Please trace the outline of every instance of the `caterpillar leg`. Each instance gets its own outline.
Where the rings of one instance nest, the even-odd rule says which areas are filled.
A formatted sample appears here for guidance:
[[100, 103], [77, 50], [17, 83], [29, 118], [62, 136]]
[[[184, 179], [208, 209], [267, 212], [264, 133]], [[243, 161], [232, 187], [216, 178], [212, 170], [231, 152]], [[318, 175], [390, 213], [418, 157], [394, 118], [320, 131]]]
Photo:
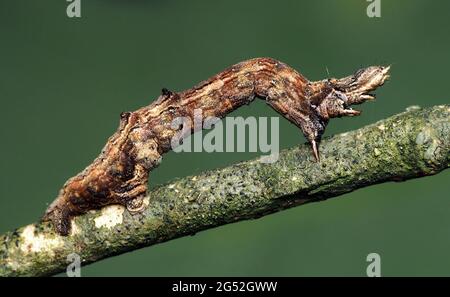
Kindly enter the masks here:
[[50, 212], [47, 212], [43, 218], [43, 221], [50, 221], [53, 225], [55, 229], [60, 235], [67, 236], [69, 233], [71, 229], [71, 217], [70, 213], [66, 210], [62, 209], [58, 207], [53, 208]]
[[130, 200], [126, 203], [126, 206], [127, 210], [131, 213], [135, 213], [143, 211], [146, 207], [144, 200], [145, 196], [143, 195], [138, 197], [137, 197]]

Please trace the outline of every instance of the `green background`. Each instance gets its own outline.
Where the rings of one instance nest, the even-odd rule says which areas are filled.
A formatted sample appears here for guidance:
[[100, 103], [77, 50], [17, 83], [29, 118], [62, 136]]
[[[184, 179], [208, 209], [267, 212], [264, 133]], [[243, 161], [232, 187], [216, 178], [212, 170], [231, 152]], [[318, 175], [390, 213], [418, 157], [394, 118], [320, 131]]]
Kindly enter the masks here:
[[[344, 76], [363, 66], [375, 64], [392, 64], [392, 80], [378, 91], [378, 101], [361, 106], [363, 117], [333, 120], [327, 130], [327, 135], [355, 129], [402, 111], [410, 105], [430, 106], [448, 102], [450, 36], [450, 1], [381, 0], [381, 18], [368, 18], [366, 14], [367, 1], [260, 1], [106, 1], [82, 0], [82, 18], [72, 19], [66, 17], [66, 1], [0, 0], [0, 233], [38, 220], [65, 181], [88, 165], [98, 154], [107, 139], [116, 129], [120, 112], [135, 109], [148, 104], [158, 96], [162, 87], [183, 90], [235, 63], [253, 57], [268, 56], [281, 60], [299, 70], [311, 80]], [[101, 261], [81, 269], [84, 276], [115, 275], [180, 276], [243, 276], [366, 275], [367, 254], [374, 252], [381, 254], [382, 275], [450, 275], [450, 171], [439, 175], [400, 183], [390, 183], [369, 187], [332, 200], [291, 209], [253, 221], [236, 223]], [[258, 156], [254, 153], [176, 153], [166, 154], [162, 165], [151, 173], [151, 185]], [[292, 147], [305, 141], [296, 128], [285, 120], [280, 118], [280, 148]], [[234, 112], [234, 116], [277, 116], [262, 100]]]

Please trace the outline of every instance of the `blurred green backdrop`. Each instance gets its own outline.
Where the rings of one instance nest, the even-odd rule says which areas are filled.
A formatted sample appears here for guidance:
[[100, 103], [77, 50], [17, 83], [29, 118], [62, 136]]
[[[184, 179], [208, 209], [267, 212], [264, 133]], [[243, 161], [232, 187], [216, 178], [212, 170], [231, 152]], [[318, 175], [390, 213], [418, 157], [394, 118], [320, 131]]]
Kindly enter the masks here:
[[[359, 67], [374, 64], [393, 64], [391, 81], [378, 91], [378, 101], [361, 106], [365, 114], [358, 118], [334, 120], [327, 129], [327, 135], [352, 130], [399, 112], [411, 105], [430, 106], [449, 102], [448, 90], [450, 1], [381, 0], [381, 18], [368, 19], [366, 12], [367, 2], [362, 0], [344, 1], [321, 0], [317, 1], [118, 1], [82, 0], [82, 18], [73, 20], [66, 16], [67, 1], [1, 0], [0, 5], [0, 165], [0, 233], [30, 223], [39, 218], [64, 182], [91, 162], [118, 125], [119, 113], [146, 105], [158, 96], [162, 87], [177, 90], [185, 89], [232, 64], [251, 57], [270, 56], [286, 62], [313, 80], [350, 74]], [[84, 276], [114, 275], [181, 276], [247, 276], [366, 275], [366, 255], [376, 251], [381, 257], [383, 275], [450, 275], [450, 171], [435, 176], [406, 182], [377, 185], [328, 201], [299, 207], [252, 221], [233, 224], [105, 260], [81, 269]], [[151, 185], [257, 156], [249, 153], [168, 153], [160, 167], [151, 173]], [[287, 148], [305, 141], [293, 125], [281, 118], [280, 147]], [[233, 115], [278, 116], [260, 101], [233, 113]]]

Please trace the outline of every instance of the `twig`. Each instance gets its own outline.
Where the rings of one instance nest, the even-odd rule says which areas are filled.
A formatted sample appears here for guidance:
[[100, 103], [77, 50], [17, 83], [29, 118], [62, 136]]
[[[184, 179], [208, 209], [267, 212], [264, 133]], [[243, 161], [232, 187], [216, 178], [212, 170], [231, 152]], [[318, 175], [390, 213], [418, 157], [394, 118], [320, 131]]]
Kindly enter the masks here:
[[146, 200], [148, 207], [143, 213], [132, 215], [122, 206], [110, 206], [74, 218], [70, 236], [59, 236], [48, 222], [29, 225], [0, 236], [0, 276], [36, 276], [49, 275], [66, 270], [67, 256], [72, 253], [80, 255], [83, 265], [125, 252], [198, 232], [202, 230], [241, 220], [256, 218], [294, 206], [338, 196], [362, 187], [388, 181], [400, 181], [435, 174], [449, 167], [450, 136], [450, 104], [425, 109], [410, 108], [405, 112], [363, 128], [324, 140], [321, 147], [323, 158], [320, 163], [313, 162], [307, 144], [281, 152], [278, 161], [272, 164], [261, 163], [257, 160], [247, 161], [221, 169], [209, 171], [199, 175], [183, 178], [157, 188], [150, 192]]

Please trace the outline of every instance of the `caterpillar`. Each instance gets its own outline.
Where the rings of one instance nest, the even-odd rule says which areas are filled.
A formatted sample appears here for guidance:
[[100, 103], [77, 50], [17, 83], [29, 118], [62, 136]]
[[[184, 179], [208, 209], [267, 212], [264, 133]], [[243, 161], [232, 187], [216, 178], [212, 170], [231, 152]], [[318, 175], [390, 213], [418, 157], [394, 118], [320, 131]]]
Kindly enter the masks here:
[[191, 88], [181, 92], [174, 92], [164, 88], [158, 98], [149, 105], [132, 112], [124, 112], [120, 114], [120, 123], [118, 129], [109, 139], [98, 157], [88, 167], [65, 183], [54, 202], [47, 208], [42, 220], [52, 222], [59, 235], [68, 235], [71, 228], [71, 219], [75, 216], [112, 204], [125, 205], [130, 212], [140, 212], [145, 206], [142, 199], [146, 196], [149, 172], [160, 164], [162, 155], [171, 149], [171, 140], [180, 128], [173, 128], [171, 124], [174, 118], [181, 117], [193, 119], [194, 109], [201, 109], [205, 118], [210, 117], [223, 118], [229, 113], [243, 105], [251, 103], [255, 98], [264, 99], [272, 108], [299, 128], [310, 144], [316, 161], [320, 163], [319, 150], [319, 143], [330, 118], [349, 116], [358, 116], [360, 112], [349, 107], [375, 98], [372, 92], [389, 78], [389, 66], [372, 66], [358, 70], [354, 74], [340, 79], [330, 78], [318, 81], [310, 81], [294, 69], [283, 63], [271, 58], [255, 58], [234, 65]]

